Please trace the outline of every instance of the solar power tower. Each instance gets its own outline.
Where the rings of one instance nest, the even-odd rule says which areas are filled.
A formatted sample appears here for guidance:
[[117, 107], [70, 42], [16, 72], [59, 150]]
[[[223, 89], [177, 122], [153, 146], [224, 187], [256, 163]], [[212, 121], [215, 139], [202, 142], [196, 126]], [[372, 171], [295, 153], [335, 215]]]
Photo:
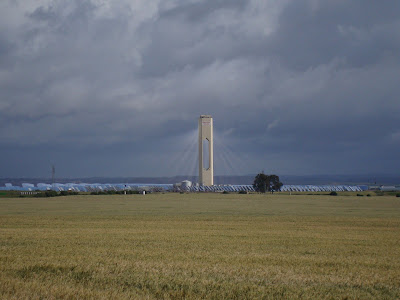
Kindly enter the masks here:
[[205, 186], [213, 186], [213, 118], [209, 115], [201, 115], [199, 119], [199, 155], [199, 184]]

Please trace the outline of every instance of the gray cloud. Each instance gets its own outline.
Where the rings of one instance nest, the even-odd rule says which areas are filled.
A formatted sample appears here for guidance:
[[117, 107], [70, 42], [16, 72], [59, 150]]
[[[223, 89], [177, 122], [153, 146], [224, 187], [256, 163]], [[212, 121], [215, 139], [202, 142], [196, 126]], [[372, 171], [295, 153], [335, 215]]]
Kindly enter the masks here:
[[261, 169], [282, 174], [325, 173], [396, 173], [399, 167], [400, 125], [399, 117], [400, 31], [399, 3], [395, 1], [357, 1], [347, 2], [310, 0], [296, 1], [141, 1], [77, 1], [43, 0], [44, 1], [4, 2], [0, 5], [0, 153], [1, 176], [44, 176], [48, 174], [49, 164], [55, 161], [62, 176], [140, 176], [172, 175], [195, 172], [196, 162], [195, 130], [198, 116], [205, 113], [214, 115], [216, 135], [216, 173], [256, 173]]

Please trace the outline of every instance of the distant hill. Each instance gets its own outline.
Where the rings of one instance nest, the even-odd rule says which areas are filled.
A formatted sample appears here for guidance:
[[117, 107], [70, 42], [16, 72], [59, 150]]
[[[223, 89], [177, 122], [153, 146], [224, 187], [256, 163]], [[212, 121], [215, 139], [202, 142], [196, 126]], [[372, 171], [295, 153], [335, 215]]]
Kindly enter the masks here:
[[[315, 175], [279, 175], [281, 180], [285, 184], [298, 184], [307, 185], [305, 184], [318, 185], [331, 184], [338, 185], [342, 184], [355, 185], [359, 185], [363, 184], [368, 185], [395, 185], [400, 184], [400, 175]], [[76, 183], [82, 182], [83, 183], [160, 183], [171, 184], [185, 180], [189, 180], [193, 182], [198, 182], [198, 176], [182, 176], [166, 177], [101, 177], [79, 178], [57, 178], [55, 182], [62, 183], [67, 183], [71, 182]], [[220, 175], [214, 176], [214, 184], [252, 184], [256, 174], [253, 175], [233, 176], [228, 176]], [[23, 183], [31, 183], [35, 184], [40, 183], [51, 183], [51, 179], [47, 178], [0, 178], [0, 186], [4, 186], [6, 182], [15, 185], [20, 185]]]

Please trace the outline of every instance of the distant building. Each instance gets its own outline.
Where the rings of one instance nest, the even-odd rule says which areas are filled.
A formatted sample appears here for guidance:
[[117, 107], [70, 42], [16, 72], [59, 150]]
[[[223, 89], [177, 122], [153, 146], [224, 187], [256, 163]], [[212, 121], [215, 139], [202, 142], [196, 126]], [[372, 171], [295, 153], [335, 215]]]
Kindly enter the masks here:
[[379, 188], [380, 191], [400, 191], [400, 186], [387, 186], [381, 185]]
[[176, 182], [173, 186], [173, 189], [176, 191], [190, 191], [192, 186], [192, 182], [188, 180], [184, 180], [184, 181], [177, 183]]

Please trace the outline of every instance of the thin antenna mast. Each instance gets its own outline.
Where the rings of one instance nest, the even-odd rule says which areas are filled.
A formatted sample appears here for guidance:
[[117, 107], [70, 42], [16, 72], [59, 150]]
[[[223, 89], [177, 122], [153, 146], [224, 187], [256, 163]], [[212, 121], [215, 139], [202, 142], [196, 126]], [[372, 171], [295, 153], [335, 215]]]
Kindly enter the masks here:
[[55, 177], [55, 167], [53, 163], [52, 168], [52, 188], [54, 191]]

